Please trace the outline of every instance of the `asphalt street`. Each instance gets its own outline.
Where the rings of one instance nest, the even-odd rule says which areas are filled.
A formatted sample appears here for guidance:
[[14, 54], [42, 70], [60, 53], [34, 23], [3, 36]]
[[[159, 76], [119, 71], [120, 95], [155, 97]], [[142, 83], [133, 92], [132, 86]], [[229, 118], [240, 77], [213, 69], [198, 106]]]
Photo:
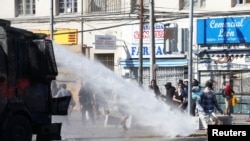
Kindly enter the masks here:
[[161, 138], [157, 137], [149, 138], [110, 138], [94, 139], [68, 139], [63, 141], [206, 141], [207, 138], [203, 136], [201, 137], [182, 137], [170, 139], [168, 138]]
[[[104, 117], [100, 117], [100, 118], [96, 120], [96, 124], [92, 124], [92, 122], [88, 121], [86, 122], [82, 122], [82, 120], [80, 111], [75, 110], [69, 117], [69, 123], [66, 123], [64, 118], [61, 116], [54, 116], [53, 119], [54, 122], [63, 122], [62, 131], [62, 141], [128, 141], [126, 140], [133, 141], [179, 141], [183, 140], [188, 141], [204, 141], [206, 138], [205, 134], [205, 130], [201, 129], [197, 129], [195, 133], [194, 133], [189, 136], [181, 137], [177, 137], [171, 138], [166, 135], [166, 133], [155, 132], [148, 127], [145, 127], [133, 125], [131, 127], [128, 131], [124, 131], [121, 127], [120, 125], [115, 126], [115, 124], [111, 125], [105, 125], [105, 119]], [[249, 124], [250, 126], [250, 122], [247, 122], [246, 119], [248, 119], [248, 115], [233, 115], [232, 124]]]

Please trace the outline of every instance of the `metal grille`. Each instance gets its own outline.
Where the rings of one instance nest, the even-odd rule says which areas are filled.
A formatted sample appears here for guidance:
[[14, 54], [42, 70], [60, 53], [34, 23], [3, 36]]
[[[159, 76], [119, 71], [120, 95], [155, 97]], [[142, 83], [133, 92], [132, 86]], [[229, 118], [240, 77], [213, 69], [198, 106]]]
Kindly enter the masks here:
[[[178, 83], [179, 79], [184, 79], [184, 71], [185, 71], [184, 67], [159, 67], [157, 71], [156, 72], [156, 77], [157, 83], [160, 89], [161, 93], [165, 95], [165, 89], [164, 85], [168, 82], [171, 82], [174, 87], [177, 83]], [[150, 85], [150, 68], [148, 67], [144, 67], [143, 70], [143, 87], [146, 88]], [[132, 78], [136, 78], [134, 79], [138, 80], [138, 68], [131, 68]]]
[[88, 0], [88, 13], [94, 13], [92, 12], [97, 13], [121, 13], [122, 8], [121, 6], [122, 0]]
[[164, 85], [168, 82], [171, 82], [173, 86], [176, 86], [177, 82], [178, 84], [179, 79], [184, 79], [184, 67], [160, 67], [162, 68], [158, 68], [158, 70], [156, 72], [156, 76], [157, 82], [161, 92], [165, 95], [165, 89]]
[[99, 60], [102, 64], [111, 70], [114, 71], [114, 54], [95, 54], [95, 58]]

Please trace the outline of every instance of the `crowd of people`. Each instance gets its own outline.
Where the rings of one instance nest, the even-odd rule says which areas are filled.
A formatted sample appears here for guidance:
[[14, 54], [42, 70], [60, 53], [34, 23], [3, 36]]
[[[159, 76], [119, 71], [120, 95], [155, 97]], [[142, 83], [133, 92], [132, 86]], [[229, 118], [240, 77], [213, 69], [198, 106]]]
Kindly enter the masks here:
[[[175, 87], [173, 86], [171, 82], [167, 82], [164, 86], [165, 86], [165, 94], [160, 92], [159, 87], [156, 82], [157, 81], [153, 79], [152, 81], [151, 79], [151, 85], [150, 83], [149, 89], [153, 90], [154, 93], [156, 98], [164, 101], [171, 107], [169, 108], [176, 110], [180, 112], [185, 113], [187, 112], [188, 98], [188, 81], [179, 80]], [[193, 79], [192, 86], [193, 86], [192, 91], [192, 92], [196, 93], [200, 92], [201, 88], [200, 90], [199, 82], [195, 79]], [[191, 102], [192, 104], [192, 113], [194, 116], [196, 111], [195, 106], [196, 102], [195, 97], [192, 97], [193, 101]]]
[[[215, 93], [214, 88], [214, 84], [213, 80], [208, 80], [205, 85], [203, 89], [197, 79], [192, 79], [191, 89], [191, 101], [188, 103], [188, 81], [179, 80], [178, 83], [173, 85], [171, 82], [167, 82], [164, 86], [165, 86], [165, 92], [163, 95], [160, 91], [157, 81], [154, 79], [150, 82], [149, 89], [154, 93], [157, 100], [163, 100], [170, 108], [172, 110], [186, 114], [188, 109], [188, 104], [190, 103], [191, 114], [193, 116], [199, 116], [204, 128], [206, 129], [208, 124], [212, 123], [214, 124], [218, 124], [218, 118], [216, 117], [215, 108], [219, 113], [231, 116], [232, 103], [231, 102], [232, 96], [234, 92], [230, 84], [228, 83], [224, 83], [224, 87], [222, 93], [225, 98], [225, 108], [224, 112], [219, 105]], [[109, 104], [103, 96], [101, 92], [94, 89], [91, 83], [81, 82], [81, 87], [78, 93], [77, 92], [80, 108], [82, 115], [82, 122], [85, 123], [89, 121], [94, 125], [97, 118], [103, 115], [109, 115]], [[118, 110], [121, 116], [120, 121], [120, 125], [124, 130], [128, 130], [126, 122], [129, 117], [129, 113], [125, 110], [127, 106], [119, 102], [120, 97], [117, 93], [113, 94], [112, 92], [112, 99], [117, 102]], [[53, 81], [51, 89], [53, 97], [68, 96], [72, 96], [72, 92], [67, 89], [67, 85], [63, 83], [58, 86], [57, 88], [57, 84]], [[73, 96], [69, 106], [68, 114], [70, 114], [76, 105]]]
[[[233, 118], [232, 117], [231, 115], [233, 103], [232, 105], [232, 99], [235, 93], [230, 84], [230, 82], [225, 82], [223, 83], [224, 87], [221, 92], [225, 100], [225, 108], [223, 112], [223, 110], [218, 103], [218, 102], [214, 88], [214, 80], [207, 80], [203, 89], [202, 88], [198, 80], [193, 78], [191, 86], [191, 95], [192, 97], [190, 102], [191, 114], [193, 116], [198, 116], [202, 124], [206, 131], [207, 131], [208, 126], [209, 124], [213, 124], [215, 125], [219, 124], [219, 120], [217, 114], [218, 113], [220, 114], [229, 116], [229, 118]], [[160, 96], [168, 105], [169, 105], [172, 110], [180, 111], [182, 113], [187, 113], [188, 97], [188, 81], [179, 80], [179, 81], [176, 87], [172, 86], [172, 82], [168, 82], [164, 85], [166, 90], [165, 95], [161, 94], [159, 90], [159, 86], [157, 85], [156, 80], [151, 80], [151, 84], [148, 89], [154, 90], [153, 91], [158, 100]]]
[[[79, 106], [82, 117], [82, 121], [83, 125], [84, 125], [90, 122], [94, 125], [96, 124], [96, 120], [103, 117], [105, 118], [109, 113], [109, 106], [107, 100], [103, 94], [104, 92], [93, 87], [93, 84], [83, 81], [82, 80], [81, 85], [81, 86], [77, 94]], [[71, 100], [69, 104], [68, 112], [68, 116], [65, 116], [64, 121], [67, 125], [69, 122], [68, 118], [70, 115], [72, 111], [76, 106], [76, 102], [73, 96], [71, 90], [67, 89], [67, 85], [65, 83], [57, 84], [56, 81], [52, 81], [51, 87], [52, 97], [57, 98], [57, 97], [72, 96]], [[120, 123], [119, 123], [124, 130], [128, 130], [127, 125], [126, 127], [126, 122], [129, 117], [129, 115], [126, 111], [123, 104], [120, 102], [120, 96], [116, 93], [109, 92], [113, 100], [118, 107], [118, 110], [121, 116], [120, 121]]]

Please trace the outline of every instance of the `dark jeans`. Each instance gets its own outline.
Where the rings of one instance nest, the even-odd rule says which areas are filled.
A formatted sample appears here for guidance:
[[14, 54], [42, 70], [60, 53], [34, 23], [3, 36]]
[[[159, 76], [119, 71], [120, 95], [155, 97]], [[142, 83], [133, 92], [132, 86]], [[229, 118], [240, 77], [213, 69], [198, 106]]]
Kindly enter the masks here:
[[94, 106], [92, 105], [88, 105], [84, 104], [84, 106], [83, 104], [81, 109], [83, 122], [87, 121], [86, 112], [88, 112], [89, 119], [91, 120], [94, 125], [95, 123], [94, 110]]

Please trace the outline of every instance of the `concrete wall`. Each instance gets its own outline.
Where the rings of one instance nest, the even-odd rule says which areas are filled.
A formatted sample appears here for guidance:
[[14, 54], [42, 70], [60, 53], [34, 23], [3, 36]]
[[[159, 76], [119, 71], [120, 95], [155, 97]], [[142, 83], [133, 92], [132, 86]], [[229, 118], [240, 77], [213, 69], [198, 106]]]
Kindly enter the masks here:
[[154, 1], [155, 3], [155, 10], [161, 10], [168, 11], [172, 12], [177, 11], [180, 9], [180, 3], [179, 1], [181, 0], [156, 0]]
[[217, 10], [224, 11], [224, 10], [232, 7], [232, 4], [233, 0], [207, 0], [206, 3], [206, 9]]
[[[36, 15], [34, 16], [49, 16], [51, 12], [51, 8], [50, 10], [51, 6], [51, 0], [36, 0]], [[55, 6], [55, 1], [57, 0], [53, 0]], [[55, 12], [55, 7], [54, 10]]]
[[[235, 5], [235, 1], [233, 0], [206, 0], [206, 6], [201, 8], [195, 8], [195, 10], [198, 10], [203, 12], [220, 11], [248, 10], [250, 6], [249, 4], [239, 4]], [[156, 11], [175, 12], [181, 10], [182, 10], [182, 0], [155, 0], [155, 9]], [[2, 0], [1, 2], [0, 0], [0, 4], [2, 7], [0, 10], [0, 17], [3, 18], [15, 18], [15, 14], [17, 9], [17, 4], [15, 4], [15, 0], [10, 0], [6, 1]], [[50, 14], [51, 1], [49, 0], [36, 0], [36, 14], [33, 16], [20, 16], [16, 18], [19, 18], [32, 17], [49, 16]], [[77, 14], [78, 16], [81, 12], [81, 6], [83, 5], [83, 9], [85, 14], [88, 6], [87, 1], [88, 0], [83, 0], [83, 4], [81, 4], [82, 0], [78, 0], [78, 10]], [[122, 9], [127, 8], [124, 10], [128, 11], [131, 5], [131, 0], [122, 0]], [[58, 0], [54, 0], [54, 11], [55, 15], [58, 15], [58, 8], [59, 10], [58, 4]], [[149, 9], [148, 5], [148, 1], [144, 1], [145, 8]], [[138, 1], [137, 3], [139, 3], [139, 0]]]
[[1, 0], [0, 3], [1, 7], [0, 10], [0, 17], [1, 19], [6, 18], [11, 18], [15, 17], [15, 2], [14, 0], [10, 0], [4, 1], [6, 0]]

